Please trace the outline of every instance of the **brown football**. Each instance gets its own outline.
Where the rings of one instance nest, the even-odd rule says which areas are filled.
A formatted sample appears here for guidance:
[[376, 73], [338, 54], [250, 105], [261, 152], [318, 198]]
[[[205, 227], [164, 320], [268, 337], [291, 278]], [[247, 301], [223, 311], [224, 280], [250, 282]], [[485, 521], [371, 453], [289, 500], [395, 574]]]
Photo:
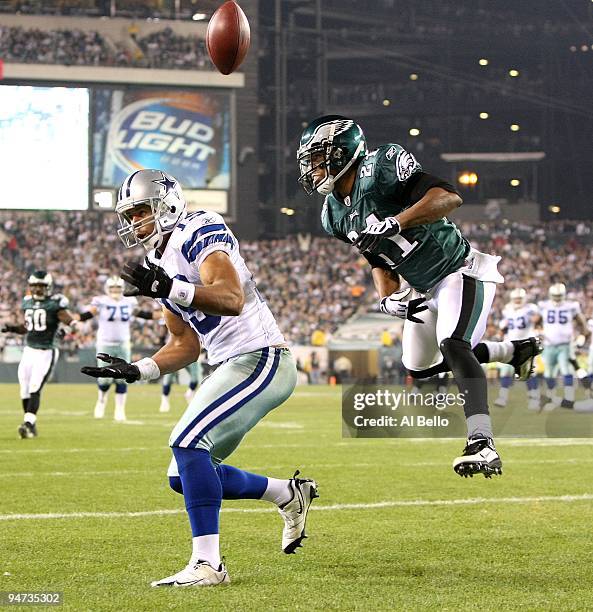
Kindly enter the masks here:
[[211, 17], [207, 28], [206, 43], [209, 55], [216, 68], [223, 74], [228, 75], [237, 69], [245, 58], [250, 45], [250, 28], [248, 20], [240, 6], [234, 0], [229, 0], [220, 6]]

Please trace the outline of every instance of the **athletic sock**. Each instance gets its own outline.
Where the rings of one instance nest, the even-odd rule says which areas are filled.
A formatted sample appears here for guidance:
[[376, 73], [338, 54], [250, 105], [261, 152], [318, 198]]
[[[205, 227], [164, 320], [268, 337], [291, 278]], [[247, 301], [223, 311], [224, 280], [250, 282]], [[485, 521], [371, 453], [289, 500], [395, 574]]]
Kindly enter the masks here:
[[26, 412], [24, 416], [24, 421], [32, 425], [34, 425], [35, 424], [37, 419], [37, 415], [33, 413], [29, 412]]
[[502, 341], [500, 342], [484, 341], [481, 344], [485, 345], [488, 351], [489, 357], [489, 362], [509, 363], [512, 359], [514, 354], [514, 346], [512, 341]]
[[267, 479], [268, 483], [265, 491], [261, 497], [261, 499], [271, 502], [281, 507], [290, 502], [293, 497], [293, 492], [290, 486], [290, 481], [286, 479], [277, 479], [268, 477]]
[[22, 403], [23, 411], [26, 413], [28, 410], [29, 402], [29, 398], [22, 398]]
[[215, 468], [221, 482], [223, 499], [262, 499], [267, 488], [269, 479], [263, 476], [244, 471], [231, 465], [219, 464]]
[[[172, 449], [176, 460], [182, 485], [185, 503], [194, 540], [194, 551], [192, 555], [192, 562], [200, 559], [208, 561], [213, 567], [218, 568], [220, 561], [220, 554], [218, 550], [219, 515], [222, 499], [222, 487], [220, 479], [211, 459], [209, 452], [202, 449], [193, 449], [174, 447]], [[215, 538], [202, 538], [213, 534]]]

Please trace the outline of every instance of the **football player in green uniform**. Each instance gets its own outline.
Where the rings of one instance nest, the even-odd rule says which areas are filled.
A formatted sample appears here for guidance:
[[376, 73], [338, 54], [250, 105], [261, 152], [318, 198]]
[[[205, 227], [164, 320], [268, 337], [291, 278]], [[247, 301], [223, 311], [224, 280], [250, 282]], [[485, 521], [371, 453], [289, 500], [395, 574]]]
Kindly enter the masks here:
[[413, 378], [425, 378], [451, 370], [465, 399], [464, 408], [469, 438], [462, 455], [454, 460], [453, 467], [458, 474], [466, 477], [480, 472], [487, 477], [501, 473], [502, 463], [495, 448], [487, 400], [487, 382], [479, 362], [496, 361], [513, 364], [517, 377], [527, 378], [531, 373], [535, 356], [542, 350], [537, 338], [504, 342], [480, 342], [485, 330], [497, 283], [504, 282], [496, 267], [500, 258], [475, 251], [447, 216], [463, 202], [450, 183], [423, 171], [413, 155], [397, 144], [387, 144], [369, 152], [362, 129], [352, 120], [336, 114], [315, 119], [304, 129], [297, 154], [300, 171], [299, 181], [308, 195], [316, 191], [326, 196], [322, 211], [322, 224], [328, 234], [357, 248], [369, 262], [383, 313], [404, 319], [402, 360]]
[[18, 376], [25, 421], [19, 426], [18, 431], [21, 438], [32, 438], [37, 436], [36, 421], [40, 403], [41, 390], [49, 378], [58, 359], [57, 336], [59, 324], [72, 325], [76, 318], [68, 311], [68, 299], [60, 294], [52, 294], [52, 276], [44, 271], [36, 271], [28, 277], [29, 293], [24, 297], [21, 308], [24, 314], [24, 322], [17, 324], [7, 324], [2, 327], [2, 332], [11, 333], [26, 334], [25, 345], [18, 369]]

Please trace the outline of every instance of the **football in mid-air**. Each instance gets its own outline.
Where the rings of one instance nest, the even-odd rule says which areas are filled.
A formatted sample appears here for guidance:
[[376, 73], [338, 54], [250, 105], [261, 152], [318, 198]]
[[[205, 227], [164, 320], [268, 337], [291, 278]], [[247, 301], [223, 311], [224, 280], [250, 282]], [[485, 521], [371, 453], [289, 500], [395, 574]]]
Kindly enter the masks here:
[[223, 74], [227, 75], [233, 72], [240, 66], [246, 55], [250, 45], [250, 26], [244, 12], [235, 1], [229, 0], [220, 6], [211, 17], [208, 25], [206, 37], [206, 44], [209, 55], [216, 68]]

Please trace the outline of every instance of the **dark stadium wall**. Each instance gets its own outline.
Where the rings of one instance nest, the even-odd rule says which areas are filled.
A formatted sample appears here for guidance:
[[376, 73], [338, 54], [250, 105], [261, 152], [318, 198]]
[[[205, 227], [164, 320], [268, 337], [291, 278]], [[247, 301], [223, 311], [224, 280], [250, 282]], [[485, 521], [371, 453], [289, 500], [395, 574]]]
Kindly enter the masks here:
[[251, 31], [251, 47], [243, 64], [239, 70], [245, 75], [245, 87], [236, 90], [236, 111], [235, 115], [236, 135], [235, 161], [236, 165], [236, 220], [230, 225], [240, 239], [255, 239], [259, 238], [258, 171], [259, 152], [258, 147], [258, 88], [259, 84], [258, 63], [258, 18], [259, 0], [244, 0], [240, 4], [249, 20]]

